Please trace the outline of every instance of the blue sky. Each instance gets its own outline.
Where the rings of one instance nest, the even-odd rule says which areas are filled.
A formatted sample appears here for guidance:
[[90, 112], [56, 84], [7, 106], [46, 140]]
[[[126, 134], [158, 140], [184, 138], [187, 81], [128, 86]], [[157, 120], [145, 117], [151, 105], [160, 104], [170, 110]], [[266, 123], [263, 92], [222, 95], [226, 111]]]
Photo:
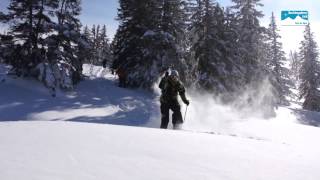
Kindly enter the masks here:
[[[112, 37], [116, 31], [118, 24], [115, 18], [117, 14], [118, 2], [118, 0], [82, 0], [82, 13], [80, 17], [82, 24], [85, 25], [91, 26], [94, 24], [106, 24], [108, 29], [108, 34], [111, 38]], [[6, 7], [7, 7], [10, 1], [8, 0], [0, 0], [0, 9], [1, 11], [5, 11]], [[2, 28], [4, 27], [2, 24]]]
[[82, 11], [81, 20], [84, 25], [87, 24], [88, 26], [92, 26], [94, 24], [106, 24], [108, 29], [108, 35], [112, 38], [117, 29], [118, 23], [115, 19], [117, 15], [118, 1], [119, 0], [82, 0], [83, 4]]
[[[284, 46], [285, 51], [287, 52], [292, 49], [297, 49], [297, 46], [302, 39], [303, 27], [286, 27], [280, 26], [280, 18], [281, 10], [308, 10], [310, 15], [310, 20], [312, 29], [316, 36], [318, 43], [320, 43], [320, 10], [320, 0], [262, 0], [261, 3], [263, 3], [265, 7], [260, 8], [266, 16], [261, 19], [261, 23], [265, 26], [267, 26], [270, 20], [271, 12], [274, 12], [279, 26], [280, 32]], [[118, 0], [82, 0], [82, 14], [80, 18], [84, 26], [86, 24], [90, 26], [94, 24], [106, 24], [108, 29], [108, 34], [111, 39], [117, 30], [118, 23], [115, 19], [117, 12], [118, 4]], [[0, 10], [5, 10], [9, 3], [9, 0], [0, 0]], [[231, 4], [231, 0], [217, 0], [222, 6], [226, 6]], [[4, 26], [0, 24], [0, 30], [4, 28]]]

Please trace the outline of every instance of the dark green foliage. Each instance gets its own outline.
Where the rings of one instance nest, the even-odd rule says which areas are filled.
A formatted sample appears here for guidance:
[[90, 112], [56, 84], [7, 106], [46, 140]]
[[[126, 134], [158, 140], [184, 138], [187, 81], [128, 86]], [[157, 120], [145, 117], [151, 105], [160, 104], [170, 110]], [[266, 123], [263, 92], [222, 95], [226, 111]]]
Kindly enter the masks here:
[[87, 43], [86, 53], [85, 60], [86, 63], [97, 65], [102, 65], [106, 64], [110, 65], [112, 62], [112, 51], [108, 36], [107, 35], [107, 30], [106, 25], [103, 25], [101, 30], [100, 31], [100, 26], [99, 24], [96, 29], [96, 26], [97, 25], [93, 25], [91, 31], [89, 31], [89, 29], [86, 25], [85, 27], [82, 34], [85, 39], [86, 39]]
[[193, 11], [192, 22], [190, 26], [190, 35], [192, 60], [195, 64], [192, 72], [195, 78], [195, 85], [202, 89], [218, 94], [228, 92], [234, 91], [235, 85], [240, 74], [239, 67], [239, 63], [235, 61], [235, 52], [234, 45], [235, 33], [230, 25], [231, 18], [228, 13], [223, 10], [218, 4], [213, 2], [210, 0], [204, 0], [202, 1], [198, 1], [193, 7]]
[[80, 6], [81, 0], [11, 0], [8, 9], [8, 13], [0, 15], [2, 22], [10, 23], [9, 35], [13, 36], [14, 50], [15, 56], [8, 62], [12, 64], [17, 73], [26, 76], [33, 75], [37, 76], [40, 74], [35, 74], [36, 71], [42, 75], [38, 67], [61, 67], [54, 74], [55, 83], [51, 86], [65, 86], [59, 82], [64, 74], [68, 74], [69, 77], [63, 77], [66, 78], [71, 78], [74, 85], [80, 80], [82, 69], [83, 58], [81, 53], [86, 43], [84, 38], [81, 36], [80, 31], [81, 24], [78, 18], [81, 10]]
[[271, 82], [274, 86], [275, 90], [274, 94], [277, 96], [278, 104], [287, 104], [288, 106], [288, 102], [286, 99], [286, 95], [287, 97], [290, 93], [289, 87], [293, 85], [290, 79], [290, 74], [289, 69], [288, 69], [284, 67], [284, 63], [286, 62], [285, 54], [282, 48], [282, 44], [280, 41], [281, 36], [280, 36], [278, 31], [279, 31], [276, 24], [274, 15], [272, 12], [271, 20], [268, 31], [267, 32], [267, 42], [268, 48], [266, 52], [265, 52], [268, 57], [267, 58], [267, 62], [266, 62], [268, 70], [269, 70], [271, 78]]
[[170, 0], [168, 1], [152, 0], [147, 2], [140, 0], [137, 1], [123, 0], [120, 3], [118, 18], [120, 25], [114, 39], [113, 43], [114, 61], [111, 68], [123, 68], [126, 72], [128, 76], [128, 85], [132, 87], [139, 87], [150, 88], [157, 80], [163, 71], [170, 67], [177, 69], [181, 72], [182, 79], [185, 79], [184, 70], [187, 68], [185, 64], [184, 53], [185, 48], [184, 41], [184, 34], [185, 26], [183, 6], [183, 2]]
[[301, 81], [299, 89], [300, 91], [300, 98], [304, 98], [303, 108], [307, 110], [320, 111], [320, 102], [319, 83], [319, 79], [320, 71], [319, 62], [318, 57], [319, 59], [318, 47], [314, 39], [313, 33], [311, 31], [309, 24], [304, 31], [304, 39], [301, 44], [299, 55], [301, 59], [302, 63], [300, 71], [300, 77], [299, 77]]

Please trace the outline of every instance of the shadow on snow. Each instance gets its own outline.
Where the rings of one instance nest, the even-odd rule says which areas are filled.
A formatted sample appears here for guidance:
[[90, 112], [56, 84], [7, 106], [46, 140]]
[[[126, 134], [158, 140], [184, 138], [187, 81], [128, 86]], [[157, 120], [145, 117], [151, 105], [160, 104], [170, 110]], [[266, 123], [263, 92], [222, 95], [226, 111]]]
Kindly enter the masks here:
[[[139, 126], [146, 126], [149, 122], [154, 113], [158, 113], [158, 106], [154, 100], [156, 96], [149, 92], [141, 90], [135, 90], [125, 89], [117, 87], [114, 80], [99, 78], [94, 79], [87, 79], [79, 84], [74, 92], [66, 93], [62, 93], [55, 98], [51, 97], [46, 88], [41, 87], [40, 83], [34, 80], [9, 80], [12, 82], [0, 83], [0, 121], [36, 120], [40, 120], [61, 121], [59, 120], [96, 123], [103, 123], [120, 125]], [[16, 81], [28, 83], [30, 87], [35, 86], [40, 87], [36, 91], [32, 88], [26, 88], [19, 83], [13, 83]]]
[[320, 112], [317, 112], [309, 111], [301, 109], [297, 109], [291, 108], [291, 109], [294, 113], [297, 118], [298, 121], [303, 124], [313, 126], [320, 127], [320, 121], [319, 116], [320, 118]]

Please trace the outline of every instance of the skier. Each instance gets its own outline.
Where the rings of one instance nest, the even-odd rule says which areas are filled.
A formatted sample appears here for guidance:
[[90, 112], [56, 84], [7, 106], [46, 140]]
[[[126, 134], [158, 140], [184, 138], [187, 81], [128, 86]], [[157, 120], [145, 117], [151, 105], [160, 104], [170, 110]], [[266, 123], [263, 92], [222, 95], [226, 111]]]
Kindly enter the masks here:
[[22, 74], [22, 62], [23, 64], [22, 58], [24, 58], [23, 54], [22, 53], [23, 49], [21, 45], [19, 44], [14, 48], [14, 52], [11, 58], [12, 58], [11, 60], [11, 64], [12, 64], [14, 68], [15, 66], [14, 71], [19, 78]]
[[102, 65], [104, 69], [107, 67], [107, 59], [105, 57], [102, 62]]
[[120, 66], [117, 70], [116, 72], [118, 76], [119, 80], [119, 87], [121, 87], [125, 88], [126, 86], [126, 73], [123, 67]]
[[183, 102], [188, 106], [189, 104], [189, 99], [188, 101], [185, 95], [185, 89], [179, 79], [179, 75], [177, 71], [176, 70], [172, 70], [170, 76], [168, 72], [167, 71], [165, 75], [161, 80], [159, 87], [162, 92], [160, 99], [161, 104], [160, 108], [162, 117], [161, 118], [161, 127], [159, 128], [166, 129], [167, 129], [169, 121], [169, 112], [170, 108], [173, 112], [172, 117], [173, 128], [178, 130], [181, 126], [183, 122], [182, 115], [180, 109], [180, 105], [178, 101], [178, 92]]

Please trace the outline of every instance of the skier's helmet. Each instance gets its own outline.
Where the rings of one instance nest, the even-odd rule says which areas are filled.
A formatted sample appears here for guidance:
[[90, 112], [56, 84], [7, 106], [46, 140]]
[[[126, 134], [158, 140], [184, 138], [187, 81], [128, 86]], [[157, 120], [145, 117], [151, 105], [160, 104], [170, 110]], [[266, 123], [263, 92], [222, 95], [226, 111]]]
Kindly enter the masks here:
[[174, 70], [172, 70], [170, 75], [173, 77], [174, 77], [178, 78], [179, 76], [179, 75], [178, 71]]

